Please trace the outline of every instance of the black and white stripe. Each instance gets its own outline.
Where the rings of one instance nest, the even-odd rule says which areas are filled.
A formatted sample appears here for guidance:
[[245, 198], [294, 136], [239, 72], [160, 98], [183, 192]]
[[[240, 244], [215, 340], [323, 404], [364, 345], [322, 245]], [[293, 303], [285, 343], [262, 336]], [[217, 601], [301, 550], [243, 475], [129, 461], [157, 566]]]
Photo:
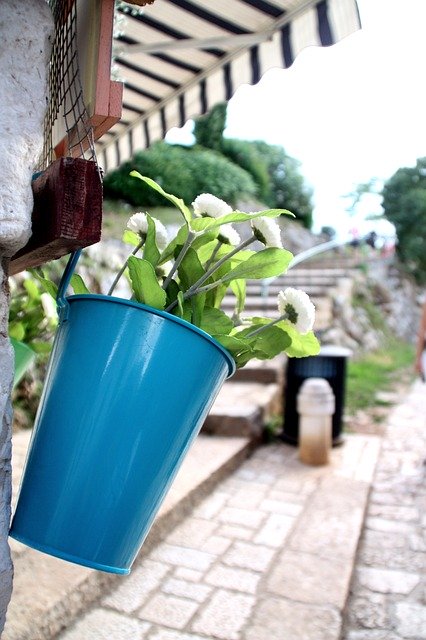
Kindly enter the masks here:
[[174, 126], [183, 126], [186, 120], [205, 113], [217, 103], [231, 98], [237, 87], [244, 83], [255, 84], [270, 67], [290, 67], [301, 49], [309, 45], [329, 46], [358, 29], [360, 25], [356, 0], [214, 0], [156, 0], [153, 5], [148, 5], [140, 17], [128, 16], [124, 35], [117, 39], [117, 47], [122, 46], [122, 51], [116, 59], [120, 74], [124, 79], [123, 118], [98, 143], [97, 148], [100, 164], [109, 171], [131, 157], [133, 153], [164, 137], [168, 129]]

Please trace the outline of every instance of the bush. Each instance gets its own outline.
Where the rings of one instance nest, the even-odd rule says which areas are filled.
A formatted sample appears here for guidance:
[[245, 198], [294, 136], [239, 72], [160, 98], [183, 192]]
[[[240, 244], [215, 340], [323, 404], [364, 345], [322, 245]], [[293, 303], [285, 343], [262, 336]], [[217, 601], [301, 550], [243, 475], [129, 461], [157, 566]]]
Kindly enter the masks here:
[[129, 176], [130, 171], [134, 169], [158, 182], [166, 192], [174, 193], [188, 203], [192, 202], [199, 193], [207, 192], [223, 199], [233, 205], [242, 196], [255, 196], [258, 190], [250, 174], [221, 155], [211, 150], [197, 146], [191, 148], [159, 142], [147, 150], [137, 153], [132, 160], [123, 164], [119, 169], [108, 174], [104, 181], [104, 191], [106, 197], [125, 200], [135, 206], [164, 206], [164, 198], [148, 187], [143, 182]]

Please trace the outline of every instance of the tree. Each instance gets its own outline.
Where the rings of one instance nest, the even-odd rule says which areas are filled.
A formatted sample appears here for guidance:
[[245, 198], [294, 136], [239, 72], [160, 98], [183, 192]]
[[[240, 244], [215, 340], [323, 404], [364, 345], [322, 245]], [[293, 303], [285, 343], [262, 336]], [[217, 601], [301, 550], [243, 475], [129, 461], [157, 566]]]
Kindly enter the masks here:
[[288, 209], [296, 215], [296, 219], [309, 229], [312, 225], [312, 190], [306, 185], [304, 177], [300, 172], [300, 162], [287, 154], [283, 147], [278, 145], [271, 145], [262, 141], [256, 141], [252, 143], [266, 164], [271, 181], [270, 194], [266, 200], [266, 204], [271, 207]]
[[416, 161], [416, 166], [400, 168], [385, 184], [382, 192], [384, 215], [395, 227], [398, 239], [397, 250], [398, 255], [405, 269], [414, 276], [419, 283], [426, 283], [426, 158], [421, 158]]
[[216, 104], [207, 114], [206, 114], [197, 118], [194, 125], [194, 131], [193, 131], [197, 144], [220, 152], [222, 151], [223, 135], [226, 123], [227, 102]]

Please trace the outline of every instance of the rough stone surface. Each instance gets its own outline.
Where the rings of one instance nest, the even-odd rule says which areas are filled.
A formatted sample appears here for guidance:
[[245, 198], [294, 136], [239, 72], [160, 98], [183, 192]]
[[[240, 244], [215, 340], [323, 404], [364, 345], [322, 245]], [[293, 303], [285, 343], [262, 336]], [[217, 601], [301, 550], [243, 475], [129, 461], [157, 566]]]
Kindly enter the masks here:
[[146, 637], [145, 633], [149, 630], [150, 626], [147, 622], [143, 622], [136, 619], [131, 619], [118, 613], [101, 609], [95, 609], [72, 628], [63, 635], [64, 640], [105, 640], [141, 640]]
[[383, 438], [382, 450], [372, 487], [365, 526], [360, 544], [356, 568], [353, 578], [342, 640], [423, 640], [426, 636], [426, 555], [424, 543], [425, 532], [423, 518], [426, 502], [424, 453], [426, 449], [426, 398], [425, 385], [417, 381], [407, 396], [401, 399], [388, 418]]
[[4, 258], [12, 255], [25, 244], [30, 235], [32, 205], [31, 176], [42, 147], [43, 135], [43, 120], [46, 108], [48, 59], [50, 54], [49, 37], [52, 31], [52, 18], [48, 6], [44, 0], [36, 0], [30, 3], [17, 3], [12, 0], [3, 0], [0, 4], [0, 69], [0, 93], [1, 97], [0, 116], [0, 305], [0, 478], [0, 634], [4, 627], [6, 610], [11, 596], [12, 578], [12, 567], [7, 539], [10, 517], [11, 483], [11, 414], [10, 393], [13, 377], [13, 353], [7, 336], [8, 308], [7, 267]]
[[228, 591], [222, 590], [218, 590], [210, 601], [208, 605], [194, 621], [192, 625], [192, 630], [206, 635], [225, 640], [239, 640], [240, 636], [240, 631], [248, 619], [255, 601], [252, 595], [238, 594]]
[[269, 599], [259, 606], [249, 628], [246, 632], [246, 640], [281, 640], [285, 639], [298, 640], [338, 640], [340, 635], [341, 621], [338, 612], [330, 607], [319, 607], [308, 604], [302, 604], [292, 601]]

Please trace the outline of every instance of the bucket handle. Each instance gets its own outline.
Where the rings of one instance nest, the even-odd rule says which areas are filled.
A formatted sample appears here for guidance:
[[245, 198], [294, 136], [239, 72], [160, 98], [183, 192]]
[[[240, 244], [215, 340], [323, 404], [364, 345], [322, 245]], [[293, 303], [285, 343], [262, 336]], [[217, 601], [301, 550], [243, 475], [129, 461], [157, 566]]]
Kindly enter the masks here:
[[69, 304], [66, 298], [66, 292], [78, 261], [83, 249], [79, 249], [71, 254], [61, 279], [58, 287], [56, 300], [59, 318], [60, 323], [66, 321], [68, 317], [69, 308]]

